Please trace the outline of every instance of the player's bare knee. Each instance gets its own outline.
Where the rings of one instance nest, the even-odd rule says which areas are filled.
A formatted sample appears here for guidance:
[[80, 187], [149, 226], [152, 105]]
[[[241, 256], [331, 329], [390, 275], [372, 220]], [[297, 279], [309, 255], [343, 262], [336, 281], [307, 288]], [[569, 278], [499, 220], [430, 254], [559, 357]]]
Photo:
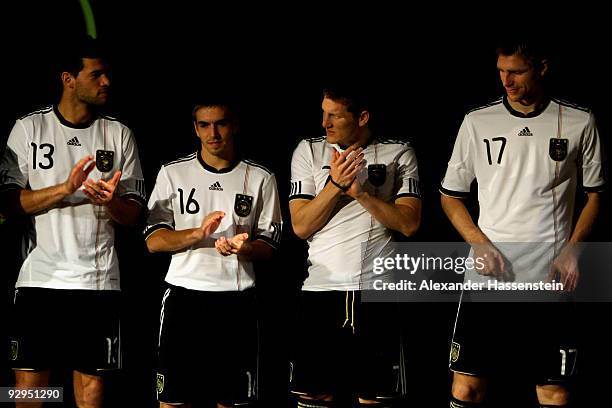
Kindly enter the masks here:
[[15, 374], [15, 387], [18, 388], [43, 387], [47, 387], [49, 380], [49, 371], [34, 371], [18, 370], [14, 370]]
[[191, 404], [185, 403], [168, 403], [160, 402], [159, 404], [159, 408], [178, 408], [176, 407], [185, 408], [191, 408]]
[[569, 403], [570, 394], [567, 388], [561, 385], [549, 384], [544, 385], [539, 385], [536, 387], [536, 391], [538, 399], [541, 404], [544, 404], [556, 406], [563, 406]]
[[400, 403], [399, 398], [377, 398], [373, 399], [369, 398], [360, 398], [358, 399], [359, 403], [359, 407], [383, 408], [391, 408], [395, 407]]
[[333, 396], [328, 394], [301, 394], [297, 399], [297, 408], [325, 408], [332, 407], [334, 403]]
[[477, 402], [481, 402], [484, 398], [486, 390], [486, 381], [483, 379], [478, 377], [459, 374], [455, 373], [453, 378], [452, 391], [452, 396], [457, 399], [462, 401]]
[[104, 387], [103, 377], [99, 376], [82, 373], [78, 371], [74, 371], [74, 388], [75, 400], [79, 408], [96, 408], [102, 406]]
[[304, 394], [299, 397], [307, 400], [330, 401], [333, 401], [333, 396], [330, 394]]

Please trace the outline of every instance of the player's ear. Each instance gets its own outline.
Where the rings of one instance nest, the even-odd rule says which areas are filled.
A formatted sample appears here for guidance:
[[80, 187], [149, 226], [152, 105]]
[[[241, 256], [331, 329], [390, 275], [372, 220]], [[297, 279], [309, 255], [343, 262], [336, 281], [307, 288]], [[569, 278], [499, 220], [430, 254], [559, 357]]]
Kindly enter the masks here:
[[543, 59], [541, 62], [540, 66], [541, 68], [540, 72], [540, 76], [544, 77], [547, 74], [548, 70], [548, 61], [547, 59]]
[[63, 86], [69, 88], [74, 88], [76, 79], [71, 73], [65, 71], [63, 72], [62, 72], [60, 76]]
[[370, 115], [369, 111], [365, 110], [360, 113], [358, 119], [358, 124], [361, 128], [362, 127], [366, 126], [369, 121]]

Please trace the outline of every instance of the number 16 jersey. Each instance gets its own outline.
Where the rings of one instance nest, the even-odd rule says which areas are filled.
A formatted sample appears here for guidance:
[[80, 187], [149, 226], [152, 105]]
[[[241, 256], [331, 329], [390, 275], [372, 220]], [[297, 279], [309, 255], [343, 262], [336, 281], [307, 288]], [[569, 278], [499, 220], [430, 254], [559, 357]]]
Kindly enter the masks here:
[[160, 170], [148, 205], [149, 213], [145, 235], [145, 240], [161, 228], [176, 230], [199, 228], [204, 218], [213, 211], [223, 211], [225, 215], [216, 231], [198, 244], [174, 253], [165, 279], [168, 283], [189, 289], [205, 291], [229, 291], [244, 290], [254, 285], [253, 264], [234, 255], [225, 257], [216, 251], [214, 243], [221, 236], [230, 238], [239, 233], [249, 233], [249, 240], [262, 240], [275, 249], [280, 242], [282, 221], [275, 176], [263, 166], [251, 160], [242, 160], [225, 169], [217, 170], [204, 162], [197, 151], [190, 155], [164, 165]]

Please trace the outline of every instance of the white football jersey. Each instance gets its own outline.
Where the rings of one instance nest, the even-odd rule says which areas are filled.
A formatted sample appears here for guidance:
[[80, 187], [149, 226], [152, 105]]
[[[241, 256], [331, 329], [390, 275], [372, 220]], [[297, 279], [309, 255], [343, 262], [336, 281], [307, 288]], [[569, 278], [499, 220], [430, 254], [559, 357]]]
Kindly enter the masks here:
[[154, 189], [148, 203], [149, 212], [147, 224], [144, 234], [146, 239], [159, 229], [183, 230], [200, 227], [204, 218], [213, 211], [222, 211], [226, 214], [217, 230], [205, 240], [192, 247], [173, 253], [166, 280], [170, 284], [200, 291], [232, 291], [248, 289], [254, 285], [253, 264], [248, 261], [241, 260], [236, 256], [223, 256], [216, 251], [214, 244], [219, 237], [230, 238], [239, 233], [248, 232], [250, 240], [262, 240], [274, 248], [279, 247], [282, 231], [282, 220], [275, 176], [263, 166], [250, 160], [242, 160], [232, 167], [218, 171], [204, 162], [199, 153], [195, 152], [190, 155], [164, 165], [159, 171]]
[[[576, 187], [580, 182], [586, 191], [601, 191], [604, 183], [600, 141], [594, 117], [588, 110], [554, 99], [541, 110], [525, 115], [513, 110], [504, 97], [488, 105], [470, 112], [466, 115], [460, 128], [441, 188], [442, 194], [462, 198], [468, 195], [472, 181], [477, 180], [480, 211], [478, 226], [492, 242], [533, 243], [551, 243], [547, 255], [550, 259], [571, 235]], [[510, 257], [524, 267], [514, 269], [521, 272], [516, 280], [535, 281], [545, 278], [546, 269], [530, 267], [529, 259], [543, 254], [530, 253], [536, 246], [518, 245], [523, 248]], [[543, 251], [547, 245], [538, 245]]]
[[[115, 119], [100, 114], [91, 123], [80, 126], [69, 124], [54, 107], [48, 107], [18, 119], [11, 132], [0, 166], [0, 186], [4, 189], [16, 188], [38, 190], [65, 182], [75, 164], [86, 155], [96, 156], [98, 150], [113, 151], [112, 168], [103, 174], [95, 167], [88, 177], [92, 179], [110, 179], [117, 169], [123, 172], [116, 191], [119, 196], [145, 203], [144, 183], [136, 144], [130, 129]], [[31, 216], [31, 228], [28, 232], [25, 251], [27, 255], [20, 271], [16, 287], [36, 287], [68, 289], [118, 290], [120, 286], [118, 261], [114, 246], [114, 223], [105, 207], [92, 205], [80, 188], [54, 207]]]
[[[302, 290], [315, 291], [344, 290], [357, 290], [371, 286], [372, 270], [372, 258], [378, 256], [394, 256], [391, 248], [392, 232], [368, 213], [364, 207], [355, 200], [345, 195], [340, 198], [328, 222], [307, 240], [309, 246], [308, 259], [308, 275]], [[386, 202], [391, 202], [400, 197], [421, 197], [416, 156], [411, 146], [405, 142], [373, 138], [364, 148], [364, 155], [367, 165], [357, 177], [355, 182], [359, 182], [364, 190]], [[293, 154], [291, 172], [291, 189], [289, 199], [312, 199], [322, 191], [328, 181], [333, 149], [344, 151], [337, 145], [328, 143], [325, 137], [301, 140]]]

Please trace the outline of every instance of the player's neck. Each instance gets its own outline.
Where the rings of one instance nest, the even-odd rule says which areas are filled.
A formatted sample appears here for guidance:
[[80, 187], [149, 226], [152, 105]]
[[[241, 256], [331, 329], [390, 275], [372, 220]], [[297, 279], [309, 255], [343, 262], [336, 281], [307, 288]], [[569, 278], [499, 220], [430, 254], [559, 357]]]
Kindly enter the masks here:
[[63, 95], [58, 105], [58, 110], [64, 119], [69, 122], [76, 125], [88, 123], [92, 120], [94, 113], [90, 106], [84, 103], [75, 101], [64, 95]]
[[368, 142], [372, 135], [370, 129], [366, 127], [360, 130], [355, 136], [355, 137], [348, 141], [344, 142], [339, 142], [338, 145], [344, 149], [345, 149], [354, 144], [356, 144], [360, 147], [365, 146]]
[[537, 92], [532, 96], [522, 99], [519, 101], [513, 101], [508, 98], [507, 97], [507, 101], [514, 110], [526, 115], [539, 110], [546, 104], [546, 98], [543, 92]]
[[222, 170], [231, 167], [234, 162], [235, 158], [234, 152], [231, 152], [217, 155], [209, 154], [206, 150], [202, 149], [200, 153], [202, 160], [209, 166], [217, 170]]

